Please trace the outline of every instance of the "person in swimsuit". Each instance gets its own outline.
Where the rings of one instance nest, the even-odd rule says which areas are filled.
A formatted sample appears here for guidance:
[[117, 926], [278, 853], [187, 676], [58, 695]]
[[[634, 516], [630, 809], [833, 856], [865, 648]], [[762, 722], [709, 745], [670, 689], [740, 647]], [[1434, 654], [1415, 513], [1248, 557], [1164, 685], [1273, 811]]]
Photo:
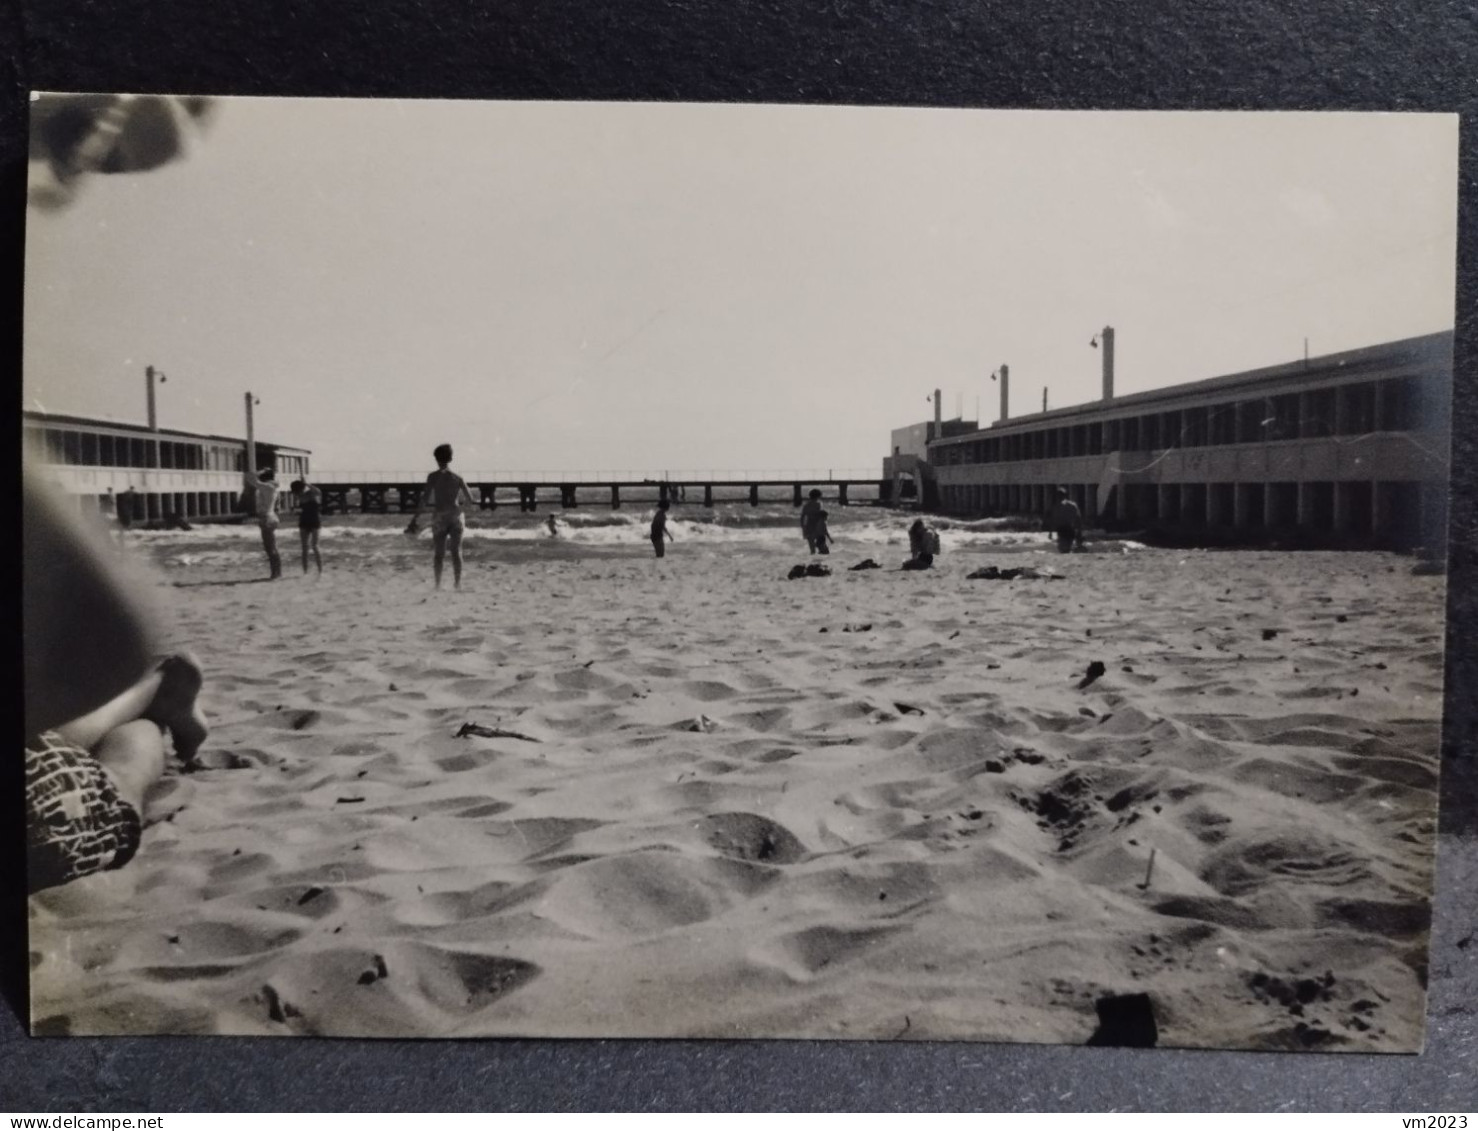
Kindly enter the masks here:
[[1082, 538], [1082, 516], [1080, 508], [1072, 501], [1066, 488], [1059, 488], [1057, 492], [1057, 500], [1049, 516], [1049, 526], [1054, 532], [1060, 553], [1070, 553], [1075, 545], [1081, 546]]
[[658, 507], [651, 524], [650, 535], [656, 557], [662, 559], [665, 555], [665, 541], [673, 540], [673, 536], [667, 525], [668, 512], [670, 505], [668, 501], [664, 499], [658, 503]]
[[820, 489], [812, 489], [809, 493], [808, 501], [801, 507], [800, 516], [800, 523], [802, 532], [807, 542], [809, 551], [814, 554], [818, 552], [815, 531], [816, 518], [822, 509], [821, 501], [822, 495]]
[[443, 561], [446, 550], [450, 548], [455, 588], [459, 589], [462, 571], [461, 542], [464, 529], [463, 505], [472, 506], [474, 501], [464, 480], [448, 468], [454, 453], [450, 444], [441, 444], [433, 452], [438, 469], [428, 475], [425, 488], [407, 530], [412, 535], [419, 529], [419, 519], [429, 500], [433, 510], [434, 573], [436, 589], [442, 586]]
[[23, 637], [24, 753], [28, 889], [35, 892], [126, 864], [141, 847], [145, 796], [165, 769], [167, 735], [181, 761], [190, 766], [209, 731], [197, 699], [203, 680], [200, 664], [184, 653], [157, 663], [150, 657], [152, 633], [144, 593], [133, 591], [106, 561], [103, 543], [29, 474], [23, 477], [24, 576], [23, 613], [28, 630]]
[[281, 560], [276, 543], [276, 533], [279, 522], [276, 507], [280, 488], [275, 479], [275, 472], [269, 467], [253, 473], [248, 463], [245, 473], [248, 489], [254, 493], [255, 511], [261, 534], [262, 543], [268, 559], [271, 580], [281, 578]]
[[830, 554], [829, 545], [832, 541], [827, 524], [828, 514], [824, 509], [818, 508], [812, 523], [812, 535], [816, 554]]
[[291, 492], [299, 504], [298, 519], [301, 547], [303, 573], [307, 575], [310, 549], [315, 563], [318, 576], [322, 575], [322, 562], [319, 547], [319, 534], [321, 526], [321, 510], [322, 494], [319, 489], [299, 478], [290, 485]]
[[133, 521], [136, 495], [134, 488], [130, 485], [116, 498], [114, 506], [115, 516], [118, 526], [119, 543], [122, 547], [126, 542], [126, 535]]

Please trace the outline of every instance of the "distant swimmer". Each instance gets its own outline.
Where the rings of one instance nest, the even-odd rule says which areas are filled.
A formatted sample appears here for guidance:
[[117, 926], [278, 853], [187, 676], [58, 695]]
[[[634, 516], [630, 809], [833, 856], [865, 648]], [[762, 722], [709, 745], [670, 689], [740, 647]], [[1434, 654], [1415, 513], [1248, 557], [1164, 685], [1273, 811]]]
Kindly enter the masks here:
[[441, 444], [433, 451], [438, 468], [428, 475], [425, 488], [407, 530], [410, 534], [417, 532], [419, 518], [429, 499], [433, 510], [434, 575], [436, 588], [441, 589], [444, 555], [449, 546], [451, 554], [455, 588], [459, 588], [462, 570], [461, 543], [464, 530], [463, 504], [474, 505], [466, 482], [448, 467], [454, 455], [450, 444]]
[[668, 510], [670, 505], [667, 500], [663, 500], [658, 503], [657, 510], [651, 524], [650, 535], [656, 557], [662, 559], [665, 555], [665, 540], [674, 540], [671, 532], [667, 525]]
[[555, 515], [550, 515], [547, 519], [547, 529], [551, 537], [558, 537], [559, 534], [557, 521]]
[[1082, 539], [1082, 517], [1080, 509], [1070, 498], [1067, 488], [1058, 488], [1057, 498], [1049, 517], [1049, 527], [1054, 531], [1060, 553], [1069, 553], [1076, 545], [1081, 547]]
[[800, 516], [801, 529], [811, 553], [818, 553], [815, 535], [815, 527], [817, 516], [822, 510], [821, 502], [822, 492], [818, 489], [812, 489], [809, 493], [808, 501], [801, 507]]
[[291, 482], [290, 489], [299, 506], [298, 515], [298, 524], [300, 536], [303, 574], [307, 575], [310, 549], [315, 563], [318, 575], [322, 575], [322, 562], [319, 546], [319, 534], [321, 526], [321, 512], [322, 492], [316, 487], [300, 479]]
[[271, 579], [281, 578], [281, 561], [276, 542], [276, 532], [279, 521], [276, 509], [280, 488], [276, 482], [274, 469], [266, 468], [254, 472], [247, 461], [245, 475], [249, 490], [253, 493], [256, 515], [261, 535], [262, 543], [268, 559]]

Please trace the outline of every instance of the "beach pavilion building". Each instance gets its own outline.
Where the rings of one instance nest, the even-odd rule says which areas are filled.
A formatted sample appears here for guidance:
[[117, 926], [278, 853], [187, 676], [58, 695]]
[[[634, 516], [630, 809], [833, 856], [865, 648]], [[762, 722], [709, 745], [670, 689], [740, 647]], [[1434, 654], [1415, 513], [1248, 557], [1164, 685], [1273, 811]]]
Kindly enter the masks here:
[[1113, 393], [1112, 330], [1104, 348], [1104, 387], [1102, 400], [1011, 419], [1005, 416], [987, 428], [929, 439], [925, 474], [937, 481], [937, 510], [964, 517], [1046, 514], [1058, 487], [1065, 487], [1090, 522], [1112, 529], [1154, 530], [1191, 540], [1256, 541], [1280, 537], [1333, 544], [1440, 545], [1445, 537], [1454, 335], [1446, 332], [1123, 396]]
[[[240, 506], [246, 441], [242, 438], [160, 429], [97, 418], [25, 410], [22, 423], [27, 473], [41, 475], [78, 503], [82, 510], [111, 512], [123, 492], [132, 487], [136, 521], [159, 520], [169, 513], [193, 520], [223, 519], [245, 513]], [[308, 475], [310, 450], [257, 440], [255, 467], [274, 467], [280, 483]], [[289, 492], [282, 492], [282, 506], [293, 506]]]

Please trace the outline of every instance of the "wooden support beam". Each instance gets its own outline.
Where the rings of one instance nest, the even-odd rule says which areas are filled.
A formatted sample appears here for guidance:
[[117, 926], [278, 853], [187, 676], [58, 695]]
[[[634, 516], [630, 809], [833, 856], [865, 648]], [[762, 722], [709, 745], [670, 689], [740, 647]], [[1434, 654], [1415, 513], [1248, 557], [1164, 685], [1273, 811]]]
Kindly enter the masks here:
[[839, 505], [844, 507], [848, 505], [848, 485], [845, 481], [839, 484]]
[[757, 507], [759, 503], [759, 488], [757, 484], [751, 484], [749, 487], [749, 500], [752, 507]]
[[621, 504], [620, 500], [619, 485], [612, 484], [610, 488], [611, 509], [620, 509]]
[[797, 483], [793, 485], [793, 505], [797, 507], [802, 506], [802, 484]]
[[709, 508], [713, 508], [713, 489], [711, 484], [704, 485], [704, 507]]

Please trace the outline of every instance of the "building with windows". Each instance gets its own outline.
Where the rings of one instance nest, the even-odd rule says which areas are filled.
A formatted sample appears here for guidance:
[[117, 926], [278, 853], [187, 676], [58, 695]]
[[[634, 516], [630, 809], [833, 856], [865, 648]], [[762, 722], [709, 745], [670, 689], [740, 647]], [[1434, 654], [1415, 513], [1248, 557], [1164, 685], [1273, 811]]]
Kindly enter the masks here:
[[[22, 417], [23, 443], [28, 473], [44, 476], [85, 509], [111, 511], [124, 491], [132, 487], [136, 520], [161, 519], [170, 514], [192, 519], [224, 518], [244, 513], [241, 507], [246, 440], [238, 438], [147, 427], [95, 418], [28, 411]], [[310, 450], [257, 441], [255, 467], [272, 466], [283, 484], [308, 474]], [[283, 506], [293, 506], [290, 495], [283, 491]]]
[[960, 516], [1035, 515], [1046, 513], [1058, 487], [1065, 487], [1089, 520], [1111, 528], [1155, 529], [1180, 535], [1254, 539], [1277, 534], [1302, 534], [1316, 541], [1433, 546], [1445, 533], [1448, 481], [1453, 335], [1447, 332], [1124, 396], [1113, 396], [1111, 370], [1106, 370], [1103, 400], [1002, 421], [964, 434], [938, 436], [927, 443], [928, 474], [938, 482], [938, 510]]

